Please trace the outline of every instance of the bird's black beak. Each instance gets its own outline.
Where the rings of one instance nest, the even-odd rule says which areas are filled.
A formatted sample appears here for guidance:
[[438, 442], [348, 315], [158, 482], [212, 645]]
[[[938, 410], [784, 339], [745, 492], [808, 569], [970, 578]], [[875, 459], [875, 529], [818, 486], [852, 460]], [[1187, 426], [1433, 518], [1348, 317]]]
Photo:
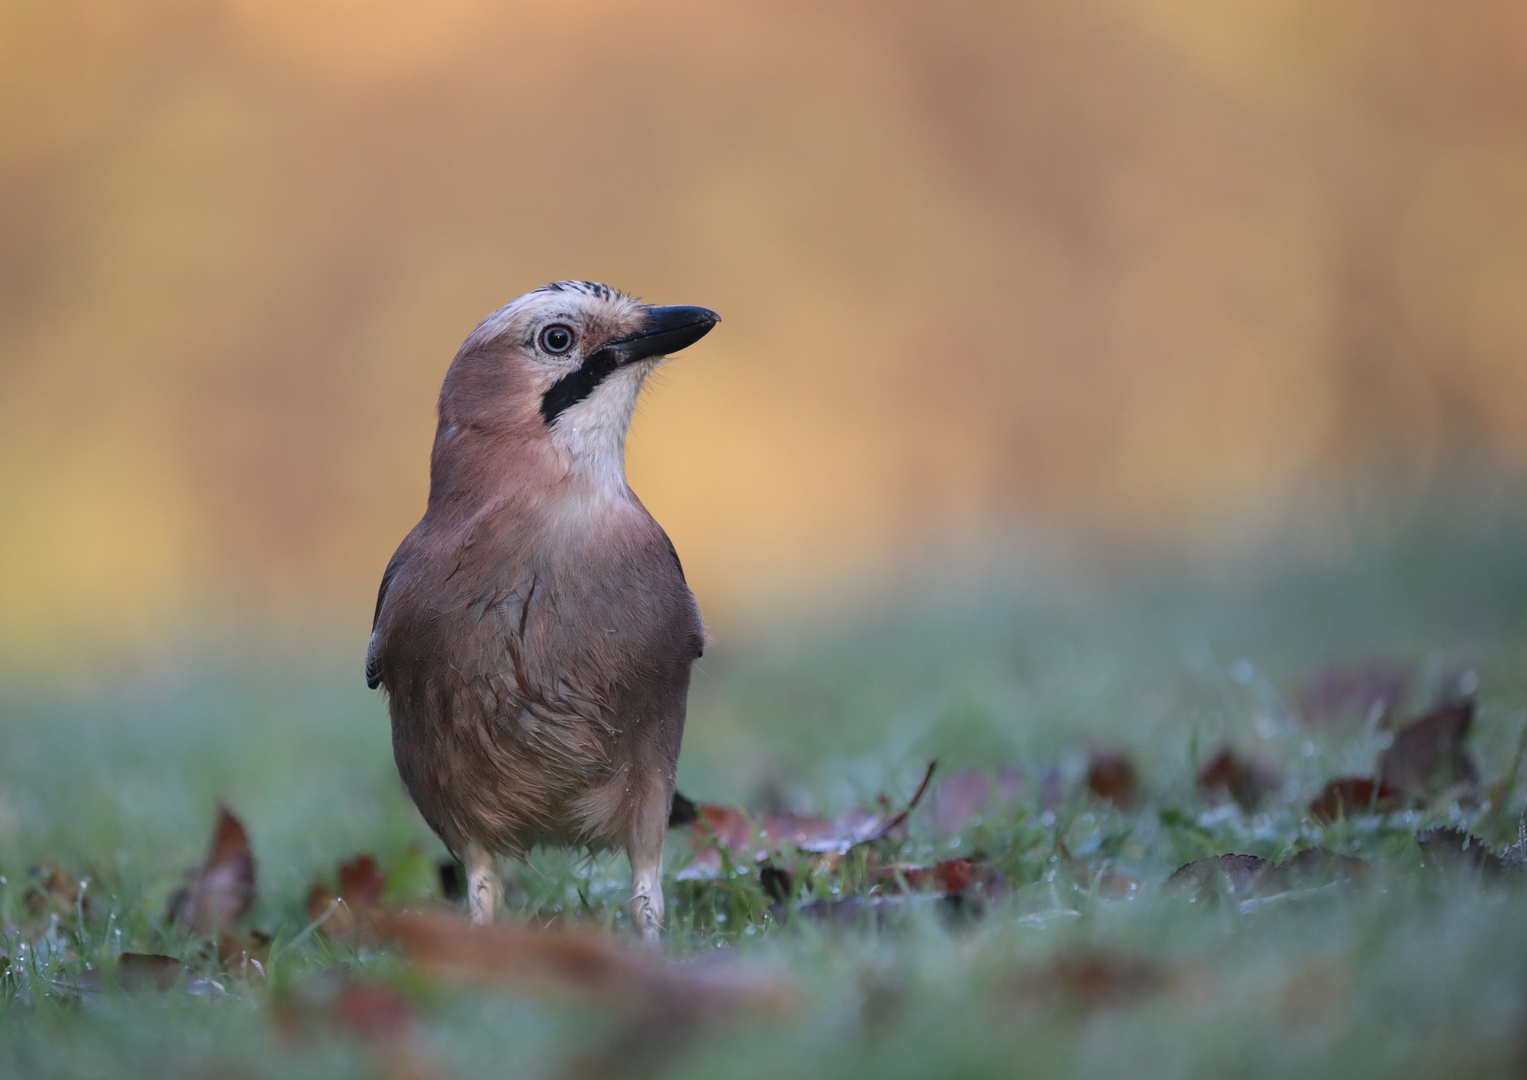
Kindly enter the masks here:
[[611, 353], [614, 359], [621, 365], [653, 357], [669, 355], [695, 343], [708, 333], [720, 319], [717, 313], [704, 307], [688, 306], [650, 307], [647, 312], [647, 322], [639, 332], [621, 340], [606, 344], [598, 351]]

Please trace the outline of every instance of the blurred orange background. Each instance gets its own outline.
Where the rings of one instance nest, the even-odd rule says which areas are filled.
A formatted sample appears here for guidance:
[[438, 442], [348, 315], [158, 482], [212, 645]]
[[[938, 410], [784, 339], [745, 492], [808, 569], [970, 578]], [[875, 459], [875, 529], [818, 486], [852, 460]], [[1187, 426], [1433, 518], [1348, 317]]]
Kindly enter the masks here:
[[1508, 0], [1036, 0], [1032, 2], [662, 3], [345, 0], [0, 1], [0, 644], [10, 658], [45, 657], [64, 643], [130, 641], [205, 612], [341, 612], [363, 639], [381, 566], [422, 509], [435, 393], [454, 348], [482, 316], [511, 297], [557, 277], [600, 279], [655, 302], [707, 304], [726, 321], [650, 387], [630, 443], [632, 484], [672, 534], [713, 622], [763, 596], [790, 598], [914, 551], [1048, 523], [1115, 538], [1169, 541], [1318, 485], [1375, 474], [1421, 484], [1458, 460], [1513, 470], [1527, 463], [1527, 6]]

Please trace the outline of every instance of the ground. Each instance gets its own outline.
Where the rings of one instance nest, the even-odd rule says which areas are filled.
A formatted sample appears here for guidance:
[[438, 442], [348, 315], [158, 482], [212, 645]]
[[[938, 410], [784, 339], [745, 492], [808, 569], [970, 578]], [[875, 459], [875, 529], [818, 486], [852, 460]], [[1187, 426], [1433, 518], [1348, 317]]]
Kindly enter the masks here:
[[[786, 613], [718, 642], [697, 672], [679, 786], [695, 802], [747, 810], [742, 829], [764, 828], [717, 859], [720, 876], [681, 871], [724, 830], [675, 828], [668, 853], [669, 962], [626, 949], [624, 860], [551, 851], [508, 869], [508, 925], [593, 935], [597, 973], [497, 976], [490, 965], [526, 942], [497, 938], [462, 981], [388, 929], [398, 910], [447, 911], [437, 846], [396, 782], [381, 699], [363, 689], [359, 657], [325, 647], [319, 630], [282, 639], [210, 633], [152, 671], [13, 680], [0, 699], [0, 1075], [35, 1077], [624, 1076], [1509, 1076], [1527, 1069], [1527, 903], [1513, 851], [1527, 798], [1517, 778], [1527, 714], [1527, 516], [1462, 497], [1354, 526], [1282, 529], [1277, 540], [1119, 558], [986, 556], [979, 571], [908, 568], [901, 587], [844, 599], [835, 612]], [[1329, 823], [1309, 809], [1330, 779], [1375, 776], [1400, 730], [1433, 708], [1472, 700], [1478, 708], [1466, 738], [1437, 747], [1427, 781], [1380, 804], [1344, 804]], [[258, 877], [252, 908], [227, 924], [167, 917], [172, 895], [203, 860], [220, 802], [246, 826]], [[852, 809], [885, 816], [905, 805], [936, 758], [930, 790], [901, 827], [835, 854], [768, 844], [769, 813], [819, 814], [794, 837], [810, 850]], [[1245, 808], [1198, 780], [1221, 748], [1267, 772], [1239, 777]], [[1181, 865], [1230, 852], [1269, 860], [1257, 873], [1192, 872], [1166, 884]], [[356, 889], [375, 884], [375, 930], [311, 889]], [[1269, 868], [1314, 847], [1357, 858], [1301, 876]], [[168, 955], [186, 963], [136, 979], [121, 953]], [[337, 866], [373, 854], [382, 878]], [[753, 843], [776, 847], [762, 876]], [[698, 986], [705, 1008], [673, 1004]]]

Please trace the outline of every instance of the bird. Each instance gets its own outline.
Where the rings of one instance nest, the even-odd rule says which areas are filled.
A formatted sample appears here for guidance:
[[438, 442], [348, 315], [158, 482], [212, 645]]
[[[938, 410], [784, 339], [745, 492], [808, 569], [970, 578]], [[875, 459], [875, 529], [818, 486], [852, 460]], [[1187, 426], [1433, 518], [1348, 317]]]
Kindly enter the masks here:
[[536, 844], [625, 850], [632, 871], [631, 920], [643, 941], [658, 943], [664, 916], [661, 865], [693, 665], [706, 649], [705, 626], [673, 543], [627, 484], [624, 444], [643, 383], [667, 356], [699, 341], [721, 320], [712, 309], [692, 306], [652, 306], [601, 283], [560, 280], [528, 292], [490, 314], [467, 337], [447, 369], [440, 394], [425, 513], [396, 550], [382, 575], [365, 662], [367, 687], [386, 691], [396, 766], [422, 817], [466, 870], [471, 921], [491, 924], [504, 898], [497, 856], [523, 859]]

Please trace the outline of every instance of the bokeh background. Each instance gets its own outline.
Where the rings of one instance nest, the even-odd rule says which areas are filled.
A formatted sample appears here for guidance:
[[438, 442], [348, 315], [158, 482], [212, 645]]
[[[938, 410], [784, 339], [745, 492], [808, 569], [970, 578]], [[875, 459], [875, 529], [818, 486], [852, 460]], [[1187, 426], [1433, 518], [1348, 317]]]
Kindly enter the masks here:
[[78, 669], [80, 655], [132, 651], [206, 621], [319, 618], [359, 648], [381, 566], [422, 509], [438, 380], [460, 340], [488, 310], [552, 278], [597, 278], [657, 302], [714, 306], [726, 321], [651, 388], [631, 440], [632, 483], [674, 537], [711, 621], [723, 637], [761, 605], [817, 606], [918, 559], [1044, 535], [1120, 549], [1169, 547], [1249, 522], [1277, 522], [1312, 491], [1340, 502], [1377, 485], [1400, 500], [1466, 473], [1510, 477], [1527, 460], [1527, 7], [1508, 0], [1265, 0], [1074, 0], [802, 3], [402, 0], [5, 0], [0, 5], [0, 648], [9, 667]]

